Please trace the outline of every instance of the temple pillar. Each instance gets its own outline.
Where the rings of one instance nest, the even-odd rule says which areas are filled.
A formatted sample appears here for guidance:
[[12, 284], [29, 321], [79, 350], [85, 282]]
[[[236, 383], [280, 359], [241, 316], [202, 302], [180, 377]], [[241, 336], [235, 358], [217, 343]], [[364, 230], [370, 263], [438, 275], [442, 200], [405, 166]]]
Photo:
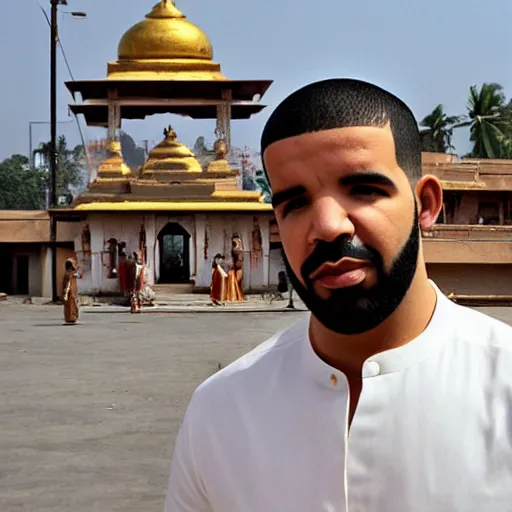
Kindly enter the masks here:
[[223, 139], [226, 141], [228, 152], [230, 151], [231, 147], [231, 112], [232, 90], [222, 90], [222, 102], [217, 107], [217, 121], [215, 135], [217, 139]]
[[89, 227], [91, 235], [91, 276], [89, 293], [97, 294], [102, 288], [102, 283], [106, 275], [106, 271], [103, 262], [103, 254], [105, 246], [103, 223], [101, 216], [92, 216], [88, 218]]
[[109, 90], [108, 95], [108, 141], [117, 141], [121, 139], [119, 133], [121, 126], [121, 106], [118, 100], [117, 90]]
[[155, 283], [156, 272], [159, 262], [159, 254], [155, 256], [155, 250], [157, 243], [156, 236], [157, 238], [155, 216], [156, 215], [152, 214], [151, 215], [145, 216], [143, 222], [146, 232], [147, 265], [148, 271], [148, 284], [152, 287]]

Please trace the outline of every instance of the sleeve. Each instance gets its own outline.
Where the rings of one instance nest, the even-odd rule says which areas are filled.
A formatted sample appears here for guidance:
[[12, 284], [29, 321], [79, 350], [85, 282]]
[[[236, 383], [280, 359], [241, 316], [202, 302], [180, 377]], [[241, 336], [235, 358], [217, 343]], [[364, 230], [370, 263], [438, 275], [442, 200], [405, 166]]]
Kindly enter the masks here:
[[175, 444], [174, 452], [171, 465], [169, 482], [165, 504], [164, 512], [214, 512], [209, 504], [204, 487], [201, 480], [200, 472], [194, 452], [198, 440], [194, 438], [193, 434], [192, 415], [190, 404], [178, 434]]

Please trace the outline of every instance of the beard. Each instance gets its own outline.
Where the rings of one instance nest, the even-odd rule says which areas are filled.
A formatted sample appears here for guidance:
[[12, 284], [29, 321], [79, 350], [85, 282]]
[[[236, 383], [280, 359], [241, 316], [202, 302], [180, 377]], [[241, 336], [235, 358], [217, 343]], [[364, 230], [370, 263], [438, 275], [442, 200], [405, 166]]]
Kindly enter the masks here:
[[[311, 313], [328, 329], [339, 334], [349, 335], [360, 334], [374, 329], [391, 316], [402, 302], [410, 287], [416, 272], [420, 241], [420, 233], [417, 206], [415, 206], [414, 219], [412, 229], [406, 242], [394, 260], [390, 269], [386, 272], [381, 255], [373, 248], [360, 243], [357, 238], [350, 238], [344, 235], [331, 242], [320, 241], [301, 267], [301, 275], [305, 284], [301, 283], [291, 268], [284, 252], [283, 259], [292, 286]], [[377, 283], [370, 288], [365, 288], [363, 283], [350, 287], [332, 290], [329, 298], [321, 298], [314, 289], [314, 283], [308, 277], [323, 264], [328, 262], [335, 263], [345, 257], [369, 261], [377, 271]]]

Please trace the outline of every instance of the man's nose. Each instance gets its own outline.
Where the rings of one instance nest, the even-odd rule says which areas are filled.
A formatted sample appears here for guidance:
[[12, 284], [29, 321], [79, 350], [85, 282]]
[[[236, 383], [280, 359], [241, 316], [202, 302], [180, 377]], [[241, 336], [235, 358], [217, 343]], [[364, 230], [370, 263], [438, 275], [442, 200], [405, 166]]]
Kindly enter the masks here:
[[313, 245], [320, 241], [330, 242], [342, 235], [352, 238], [355, 233], [355, 228], [345, 208], [333, 197], [329, 196], [325, 196], [317, 200], [313, 206], [313, 220], [307, 242]]

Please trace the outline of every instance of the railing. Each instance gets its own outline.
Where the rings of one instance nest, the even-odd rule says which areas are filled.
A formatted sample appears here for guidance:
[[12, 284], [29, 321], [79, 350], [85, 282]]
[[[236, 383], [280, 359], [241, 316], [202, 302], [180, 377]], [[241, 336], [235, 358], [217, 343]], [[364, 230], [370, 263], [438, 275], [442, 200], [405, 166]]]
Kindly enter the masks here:
[[479, 241], [492, 240], [512, 242], [512, 226], [492, 225], [467, 225], [445, 224], [435, 224], [430, 230], [423, 232], [423, 239], [430, 239], [457, 240], [472, 240]]

